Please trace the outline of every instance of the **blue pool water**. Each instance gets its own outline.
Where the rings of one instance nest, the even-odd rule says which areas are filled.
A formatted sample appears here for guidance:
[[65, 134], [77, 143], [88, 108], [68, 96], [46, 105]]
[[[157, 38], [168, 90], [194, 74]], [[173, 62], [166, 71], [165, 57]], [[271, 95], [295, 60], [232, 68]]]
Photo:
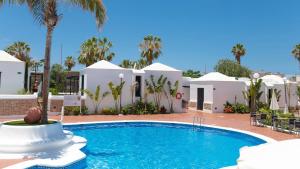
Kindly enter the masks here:
[[87, 155], [85, 162], [85, 168], [92, 169], [171, 169], [175, 168], [182, 169], [213, 169], [236, 164], [236, 160], [239, 155], [239, 149], [244, 146], [251, 146], [260, 144], [266, 142], [262, 140], [245, 134], [224, 130], [205, 127], [198, 127], [196, 129], [189, 125], [179, 124], [154, 123], [148, 122], [123, 122], [121, 123], [91, 124], [69, 126], [65, 126], [66, 130], [71, 130], [76, 135], [84, 137], [88, 140], [87, 146], [83, 150]]

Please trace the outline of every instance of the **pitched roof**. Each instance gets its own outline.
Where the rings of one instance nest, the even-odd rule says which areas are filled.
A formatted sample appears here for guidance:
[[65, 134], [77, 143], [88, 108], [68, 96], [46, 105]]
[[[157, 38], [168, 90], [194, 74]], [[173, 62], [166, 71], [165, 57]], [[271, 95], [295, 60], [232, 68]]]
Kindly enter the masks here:
[[275, 75], [266, 75], [262, 77], [261, 78], [266, 85], [270, 85], [271, 86], [275, 84], [284, 84], [284, 81], [282, 77]]
[[22, 62], [22, 61], [13, 56], [2, 50], [0, 50], [0, 61], [16, 62]]
[[233, 77], [230, 77], [218, 72], [211, 72], [207, 74], [198, 78], [191, 80], [194, 81], [235, 81], [237, 80]]
[[102, 61], [99, 61], [87, 67], [86, 69], [114, 69], [116, 70], [125, 69], [119, 66], [109, 62], [105, 60], [100, 60]]
[[147, 70], [145, 71], [149, 70], [162, 71], [181, 71], [174, 68], [168, 66], [160, 63], [154, 63], [150, 65], [142, 69], [143, 70]]

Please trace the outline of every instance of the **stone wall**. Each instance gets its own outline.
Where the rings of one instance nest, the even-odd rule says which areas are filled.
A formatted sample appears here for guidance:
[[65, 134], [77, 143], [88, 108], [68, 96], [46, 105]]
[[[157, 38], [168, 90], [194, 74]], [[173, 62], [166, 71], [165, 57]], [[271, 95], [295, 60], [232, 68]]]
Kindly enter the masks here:
[[36, 99], [0, 99], [0, 115], [5, 115], [3, 116], [12, 115], [25, 115], [27, 110], [30, 108], [38, 105]]

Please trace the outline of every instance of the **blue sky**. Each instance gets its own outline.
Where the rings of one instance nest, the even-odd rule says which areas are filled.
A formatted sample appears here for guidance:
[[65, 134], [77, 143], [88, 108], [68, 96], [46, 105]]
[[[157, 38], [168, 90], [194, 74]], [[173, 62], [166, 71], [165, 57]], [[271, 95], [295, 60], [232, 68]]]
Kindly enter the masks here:
[[[261, 70], [291, 74], [299, 72], [298, 62], [291, 56], [291, 50], [300, 40], [300, 15], [299, 11], [300, 1], [294, 0], [183, 0], [104, 0], [108, 17], [102, 31], [98, 31], [95, 24], [95, 19], [91, 14], [74, 7], [61, 6], [59, 11], [63, 13], [62, 19], [54, 32], [52, 54], [52, 63], [60, 63], [60, 47], [63, 43], [63, 57], [70, 55], [78, 57], [81, 43], [92, 36], [107, 37], [115, 44], [112, 50], [117, 54], [112, 63], [118, 64], [124, 59], [130, 59], [134, 60], [140, 57], [138, 46], [144, 36], [150, 34], [160, 36], [163, 42], [163, 53], [158, 61], [182, 70], [192, 69], [204, 71], [206, 65], [207, 71], [211, 71], [219, 59], [224, 58], [234, 59], [231, 53], [231, 47], [237, 43], [243, 43], [247, 50], [246, 56], [242, 58], [242, 64], [254, 70]], [[34, 22], [31, 15], [26, 7], [5, 5], [0, 10], [0, 50], [16, 41], [24, 41], [30, 44], [32, 49], [31, 56], [37, 58], [42, 58], [44, 54], [45, 38], [45, 28]], [[81, 70], [82, 66], [77, 64], [76, 68]]]

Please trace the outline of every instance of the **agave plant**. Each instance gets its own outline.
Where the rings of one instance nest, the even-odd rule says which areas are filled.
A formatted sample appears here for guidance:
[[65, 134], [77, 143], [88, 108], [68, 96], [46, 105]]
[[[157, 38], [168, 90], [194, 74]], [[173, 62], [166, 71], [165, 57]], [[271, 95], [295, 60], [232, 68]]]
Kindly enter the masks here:
[[[124, 88], [125, 81], [123, 81], [119, 84], [121, 85], [115, 85], [111, 82], [110, 81], [108, 85], [111, 91], [111, 93], [113, 97], [115, 104], [115, 108], [118, 113], [118, 106], [120, 102], [120, 97], [122, 92], [123, 86]], [[120, 109], [119, 111], [121, 111]]]
[[105, 97], [109, 95], [109, 92], [108, 91], [104, 92], [101, 96], [101, 88], [99, 84], [96, 88], [96, 89], [95, 93], [94, 93], [87, 89], [84, 90], [84, 93], [86, 93], [88, 97], [92, 100], [94, 107], [94, 113], [97, 114], [98, 110], [99, 107], [102, 101]]
[[260, 91], [261, 86], [262, 82], [262, 79], [258, 79], [256, 83], [252, 82], [254, 81], [252, 79], [251, 82], [249, 89], [247, 91], [243, 91], [243, 95], [245, 99], [249, 104], [250, 101], [250, 106], [251, 112], [255, 112], [256, 110], [256, 105], [258, 105], [259, 100], [263, 93], [264, 92]]
[[164, 93], [164, 87], [166, 83], [167, 79], [167, 77], [164, 77], [162, 74], [157, 80], [157, 81], [154, 80], [154, 76], [152, 74], [150, 77], [150, 82], [149, 80], [145, 80], [146, 88], [148, 92], [148, 93], [153, 95], [155, 105], [158, 111], [159, 111], [160, 107], [162, 94]]
[[174, 99], [175, 98], [178, 91], [179, 85], [179, 81], [177, 80], [174, 84], [173, 86], [172, 84], [169, 80], [167, 83], [168, 87], [168, 94], [166, 91], [165, 94], [168, 100], [170, 112], [173, 113], [174, 111], [173, 107]]

